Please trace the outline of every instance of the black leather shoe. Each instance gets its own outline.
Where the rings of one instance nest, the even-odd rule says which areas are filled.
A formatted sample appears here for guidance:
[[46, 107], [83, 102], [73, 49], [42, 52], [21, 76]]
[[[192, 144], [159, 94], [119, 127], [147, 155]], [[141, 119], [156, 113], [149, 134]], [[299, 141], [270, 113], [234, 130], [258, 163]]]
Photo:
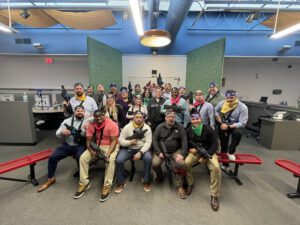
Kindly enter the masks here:
[[188, 185], [185, 192], [186, 192], [187, 197], [188, 196], [192, 193], [193, 187], [193, 185]]
[[218, 197], [215, 197], [211, 196], [211, 207], [214, 211], [218, 211], [219, 207], [219, 201]]

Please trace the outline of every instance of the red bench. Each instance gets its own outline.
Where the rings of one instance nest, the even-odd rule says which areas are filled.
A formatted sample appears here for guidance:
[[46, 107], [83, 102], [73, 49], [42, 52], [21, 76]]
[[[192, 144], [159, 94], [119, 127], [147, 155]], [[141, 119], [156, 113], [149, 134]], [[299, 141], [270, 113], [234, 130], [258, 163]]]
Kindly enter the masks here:
[[292, 161], [283, 159], [277, 159], [279, 160], [275, 160], [275, 164], [293, 173], [294, 176], [299, 178], [298, 180], [298, 184], [297, 188], [296, 193], [289, 193], [286, 195], [290, 198], [299, 198], [300, 196], [300, 164], [298, 164]]
[[50, 157], [53, 151], [52, 149], [48, 149], [40, 152], [25, 156], [6, 162], [0, 163], [0, 174], [3, 174], [10, 171], [26, 166], [30, 165], [30, 175], [28, 176], [28, 180], [19, 179], [3, 177], [0, 177], [0, 179], [5, 180], [17, 181], [22, 182], [30, 182], [35, 186], [39, 184], [35, 178], [35, 168], [36, 162], [46, 159]]
[[238, 177], [239, 166], [241, 165], [241, 166], [245, 164], [262, 164], [263, 161], [258, 157], [252, 154], [245, 154], [239, 153], [235, 154], [236, 160], [234, 161], [230, 161], [228, 158], [228, 157], [227, 153], [217, 153], [219, 163], [234, 163], [235, 165], [234, 171], [232, 172], [231, 170], [227, 171], [223, 169], [222, 170], [223, 172], [232, 178], [238, 183], [236, 184], [242, 185], [242, 183], [240, 179]]

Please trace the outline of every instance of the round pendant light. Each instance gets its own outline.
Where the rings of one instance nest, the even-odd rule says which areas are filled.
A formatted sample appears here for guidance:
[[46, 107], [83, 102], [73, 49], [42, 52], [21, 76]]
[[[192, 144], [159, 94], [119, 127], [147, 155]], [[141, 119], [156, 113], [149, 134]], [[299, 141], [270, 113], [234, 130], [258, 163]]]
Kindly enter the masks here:
[[152, 29], [154, 30], [151, 30], [145, 31], [143, 36], [141, 36], [140, 40], [142, 45], [149, 47], [155, 47], [153, 48], [163, 47], [169, 45], [171, 42], [171, 36], [169, 32], [164, 30]]

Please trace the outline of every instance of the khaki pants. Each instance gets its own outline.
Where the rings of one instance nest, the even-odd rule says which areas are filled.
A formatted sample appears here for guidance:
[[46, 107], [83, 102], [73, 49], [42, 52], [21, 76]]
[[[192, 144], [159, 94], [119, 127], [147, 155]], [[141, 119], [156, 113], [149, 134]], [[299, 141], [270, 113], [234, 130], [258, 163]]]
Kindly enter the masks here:
[[[210, 194], [215, 197], [219, 197], [220, 193], [221, 177], [221, 170], [219, 165], [218, 158], [216, 154], [214, 154], [211, 160], [210, 158], [206, 163], [207, 166], [210, 171]], [[189, 153], [185, 160], [186, 170], [186, 176], [188, 185], [193, 185], [192, 166], [197, 163], [200, 157], [196, 152], [196, 155]]]
[[[163, 174], [161, 166], [163, 162], [156, 154], [154, 154], [152, 160], [152, 167], [156, 174], [156, 179], [161, 179], [163, 178]], [[183, 176], [181, 175], [175, 174], [175, 184], [177, 188], [182, 187], [183, 185]], [[172, 157], [174, 159], [177, 154], [180, 154], [181, 150], [177, 150], [177, 151], [171, 154], [167, 154], [167, 156]]]
[[[85, 150], [85, 152], [81, 155], [80, 160], [80, 179], [79, 183], [84, 185], [88, 184], [89, 180], [89, 174], [88, 176], [89, 166], [91, 161], [97, 159], [93, 156], [92, 156], [89, 150]], [[117, 145], [115, 151], [110, 155], [109, 162], [106, 166], [104, 181], [104, 185], [102, 186], [109, 186], [111, 187], [113, 182], [115, 171], [115, 159], [118, 153], [119, 149], [119, 145]], [[106, 153], [109, 149], [109, 146], [100, 146], [102, 150]]]

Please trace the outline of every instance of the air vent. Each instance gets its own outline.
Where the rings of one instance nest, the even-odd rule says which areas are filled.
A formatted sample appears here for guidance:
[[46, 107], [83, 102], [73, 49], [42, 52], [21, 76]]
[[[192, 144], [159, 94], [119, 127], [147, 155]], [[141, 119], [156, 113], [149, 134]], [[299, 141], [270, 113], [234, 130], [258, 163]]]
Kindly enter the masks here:
[[31, 44], [32, 43], [30, 38], [16, 38], [15, 40], [15, 44]]
[[295, 41], [295, 46], [300, 46], [300, 41]]

